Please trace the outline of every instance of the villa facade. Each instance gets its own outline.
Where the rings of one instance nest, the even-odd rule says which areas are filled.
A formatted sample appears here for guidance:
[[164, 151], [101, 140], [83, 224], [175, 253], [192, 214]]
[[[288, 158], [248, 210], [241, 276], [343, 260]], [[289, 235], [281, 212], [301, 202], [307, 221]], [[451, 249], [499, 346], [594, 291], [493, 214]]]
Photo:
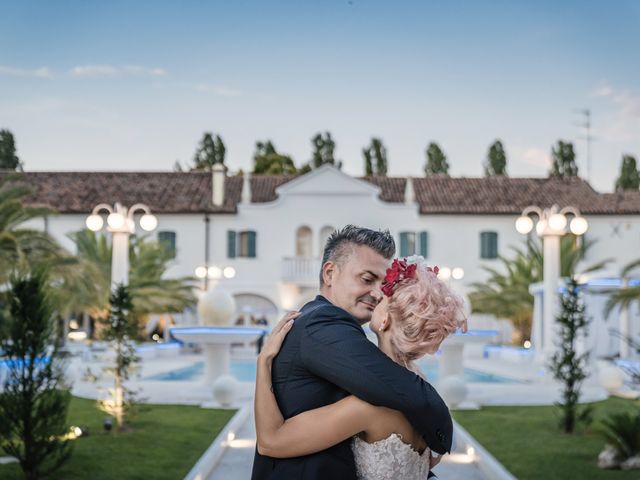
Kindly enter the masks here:
[[[236, 297], [239, 310], [272, 319], [284, 310], [296, 308], [317, 293], [320, 259], [325, 240], [334, 229], [350, 223], [366, 227], [389, 229], [396, 240], [399, 256], [421, 254], [431, 263], [444, 267], [463, 269], [464, 277], [450, 280], [464, 293], [470, 284], [487, 278], [483, 266], [501, 268], [497, 255], [510, 255], [510, 247], [523, 245], [524, 237], [515, 231], [514, 222], [525, 206], [534, 204], [543, 207], [573, 205], [590, 221], [586, 238], [596, 241], [585, 260], [587, 264], [606, 258], [613, 259], [604, 275], [616, 276], [623, 265], [640, 256], [640, 192], [599, 194], [580, 178], [460, 178], [352, 177], [331, 166], [324, 166], [302, 176], [227, 176], [221, 168], [212, 172], [27, 172], [20, 175], [21, 180], [33, 186], [34, 192], [28, 201], [53, 207], [58, 213], [36, 226], [50, 233], [64, 246], [73, 252], [74, 246], [67, 234], [85, 228], [85, 219], [98, 203], [132, 205], [139, 202], [148, 205], [160, 222], [153, 235], [175, 248], [175, 260], [168, 274], [172, 276], [194, 275], [196, 267], [207, 265], [218, 279], [202, 280], [202, 287], [207, 283], [220, 283]], [[233, 267], [236, 276], [227, 279], [219, 273], [226, 267]]]

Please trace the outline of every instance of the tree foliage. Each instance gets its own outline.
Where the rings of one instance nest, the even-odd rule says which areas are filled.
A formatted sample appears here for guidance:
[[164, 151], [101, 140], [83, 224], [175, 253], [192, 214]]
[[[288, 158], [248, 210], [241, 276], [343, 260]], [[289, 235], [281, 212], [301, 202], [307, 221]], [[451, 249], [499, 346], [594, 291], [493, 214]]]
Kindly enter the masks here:
[[[325, 164], [335, 165], [340, 170], [342, 167], [342, 162], [335, 159], [335, 151], [336, 145], [330, 133], [328, 131], [323, 133], [318, 133], [311, 139], [312, 147], [312, 157], [309, 166], [311, 168], [317, 168]], [[306, 169], [305, 171], [302, 173], [306, 173]]]
[[382, 140], [375, 137], [371, 139], [370, 145], [362, 150], [363, 156], [365, 163], [365, 175], [369, 176], [371, 175], [386, 176], [388, 171], [387, 152]]
[[573, 177], [578, 175], [578, 168], [575, 159], [575, 154], [572, 142], [565, 142], [559, 139], [556, 146], [552, 148], [552, 166], [549, 175], [551, 176], [566, 177]]
[[506, 169], [507, 157], [502, 143], [500, 140], [496, 140], [489, 148], [484, 165], [484, 170], [485, 176], [495, 176], [499, 175], [506, 176], [507, 174]]
[[269, 139], [267, 142], [256, 142], [256, 151], [254, 155], [254, 160], [253, 175], [259, 175], [263, 174], [268, 175], [294, 175], [299, 172], [290, 156], [278, 153], [272, 142]]
[[586, 329], [589, 322], [585, 314], [578, 283], [572, 274], [565, 285], [566, 290], [561, 299], [561, 308], [556, 320], [559, 325], [558, 349], [551, 358], [551, 368], [554, 378], [563, 384], [562, 400], [556, 404], [560, 411], [560, 427], [566, 433], [573, 433], [577, 422], [581, 420], [589, 421], [591, 412], [589, 408], [583, 408], [580, 413], [578, 406], [582, 384], [587, 377], [586, 365], [590, 352], [578, 353], [577, 348], [578, 339], [586, 335]]
[[224, 143], [219, 135], [214, 135], [210, 132], [205, 132], [194, 156], [194, 168], [197, 170], [209, 170], [216, 164], [224, 164], [226, 149]]
[[9, 170], [22, 170], [22, 164], [16, 153], [15, 139], [12, 133], [9, 130], [3, 129], [0, 132], [0, 170], [6, 169]]
[[[471, 283], [470, 301], [474, 312], [494, 314], [497, 318], [505, 318], [511, 320], [520, 337], [518, 341], [530, 340], [533, 309], [533, 297], [529, 292], [529, 286], [533, 283], [541, 282], [543, 273], [543, 252], [541, 243], [536, 239], [528, 239], [524, 247], [512, 247], [513, 256], [509, 257], [501, 256], [497, 257], [501, 265], [498, 269], [487, 266], [480, 267], [489, 275], [486, 281]], [[589, 241], [577, 242], [575, 237], [568, 235], [561, 238], [560, 267], [560, 276], [566, 276], [575, 271], [595, 241]], [[580, 269], [584, 273], [592, 272], [603, 268], [611, 260], [605, 259]]]
[[636, 160], [632, 155], [624, 155], [622, 161], [620, 175], [616, 181], [615, 188], [616, 191], [624, 191], [628, 190], [633, 191], [638, 191], [640, 188], [640, 174], [638, 171]]
[[70, 396], [68, 388], [64, 383], [63, 373], [54, 336], [53, 307], [48, 291], [46, 273], [40, 272], [12, 278], [8, 294], [9, 313], [6, 319], [6, 336], [0, 339], [0, 345], [8, 362], [8, 375], [0, 395], [0, 446], [6, 454], [17, 458], [26, 478], [30, 480], [40, 478], [58, 469], [71, 455], [71, 446], [64, 435], [69, 431], [66, 423]]
[[425, 167], [425, 173], [427, 176], [436, 175], [448, 175], [449, 167], [446, 156], [440, 147], [435, 142], [431, 142], [428, 146], [425, 153], [427, 160]]

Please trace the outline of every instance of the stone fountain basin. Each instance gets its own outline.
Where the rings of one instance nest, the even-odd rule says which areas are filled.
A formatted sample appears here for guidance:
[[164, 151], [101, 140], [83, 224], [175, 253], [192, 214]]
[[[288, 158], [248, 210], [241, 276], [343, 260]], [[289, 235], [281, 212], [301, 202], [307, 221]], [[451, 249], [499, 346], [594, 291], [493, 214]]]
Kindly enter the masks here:
[[257, 339], [269, 330], [268, 329], [247, 327], [202, 326], [196, 327], [175, 327], [170, 329], [171, 335], [177, 339], [184, 342], [191, 343], [217, 345], [221, 345], [239, 342], [249, 342]]

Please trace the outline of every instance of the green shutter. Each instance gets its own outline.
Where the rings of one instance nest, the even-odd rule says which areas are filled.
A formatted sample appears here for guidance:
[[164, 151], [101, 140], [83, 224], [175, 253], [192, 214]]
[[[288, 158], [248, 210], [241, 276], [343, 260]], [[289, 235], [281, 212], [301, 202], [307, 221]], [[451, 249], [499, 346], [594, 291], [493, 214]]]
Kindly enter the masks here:
[[172, 231], [159, 231], [158, 234], [158, 243], [162, 245], [170, 252], [172, 257], [175, 258], [176, 254], [176, 233]]
[[482, 259], [492, 259], [497, 258], [498, 254], [497, 239], [497, 232], [481, 232], [481, 250], [480, 254]]
[[235, 258], [236, 256], [236, 232], [231, 230], [228, 230], [227, 235], [227, 243], [228, 241], [227, 250], [228, 258]]
[[256, 232], [254, 231], [249, 231], [247, 232], [248, 236], [248, 257], [251, 258], [255, 258], [256, 256]]
[[428, 232], [424, 231], [422, 231], [419, 235], [419, 241], [420, 245], [419, 252], [420, 250], [420, 255], [426, 259], [427, 257], [428, 259], [428, 250], [429, 252], [428, 243], [429, 238], [428, 236]]
[[400, 235], [400, 252], [399, 257], [406, 257], [412, 254], [408, 253], [409, 247], [409, 239], [408, 237], [409, 233], [407, 232], [401, 232]]

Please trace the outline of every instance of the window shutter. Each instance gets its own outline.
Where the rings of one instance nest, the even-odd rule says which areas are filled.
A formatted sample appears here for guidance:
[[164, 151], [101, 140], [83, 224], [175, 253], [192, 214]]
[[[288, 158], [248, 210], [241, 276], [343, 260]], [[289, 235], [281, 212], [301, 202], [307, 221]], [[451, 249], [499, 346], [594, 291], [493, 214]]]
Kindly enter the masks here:
[[420, 255], [426, 259], [428, 256], [429, 249], [428, 246], [428, 242], [429, 238], [428, 233], [429, 232], [423, 231], [419, 233], [420, 251]]
[[235, 258], [236, 256], [236, 232], [231, 230], [228, 230], [227, 235], [227, 239], [228, 243], [227, 247], [227, 252], [228, 258]]
[[170, 231], [159, 231], [158, 234], [158, 243], [162, 244], [171, 254], [171, 256], [175, 258], [176, 254], [176, 232]]
[[251, 258], [255, 258], [256, 256], [256, 232], [254, 231], [248, 231], [248, 257]]
[[481, 243], [480, 250], [481, 258], [486, 259], [492, 259], [497, 258], [498, 254], [497, 239], [497, 232], [481, 232]]
[[409, 247], [409, 233], [407, 232], [401, 232], [400, 235], [400, 257], [406, 257], [410, 255], [412, 253], [408, 253]]

